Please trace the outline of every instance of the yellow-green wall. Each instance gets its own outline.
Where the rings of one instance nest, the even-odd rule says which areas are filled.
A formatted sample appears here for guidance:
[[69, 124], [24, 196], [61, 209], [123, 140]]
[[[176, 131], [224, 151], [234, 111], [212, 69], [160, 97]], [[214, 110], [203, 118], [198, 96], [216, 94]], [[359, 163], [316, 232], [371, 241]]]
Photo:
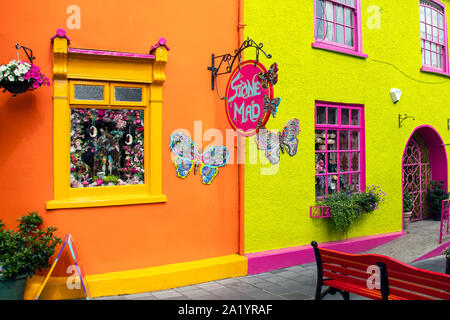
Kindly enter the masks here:
[[[450, 116], [450, 77], [421, 73], [421, 59], [419, 13], [419, 0], [390, 1], [386, 0], [369, 1], [361, 0], [363, 47], [363, 52], [370, 57], [364, 59], [312, 48], [314, 40], [314, 12], [313, 0], [245, 0], [244, 14], [246, 25], [244, 35], [264, 45], [264, 50], [274, 57], [269, 60], [260, 55], [260, 59], [267, 67], [274, 62], [279, 63], [279, 83], [274, 87], [275, 95], [282, 98], [276, 119], [270, 118], [267, 129], [281, 129], [288, 120], [294, 117], [299, 118], [302, 131], [299, 136], [300, 142], [297, 155], [293, 158], [282, 154], [277, 175], [261, 175], [261, 169], [266, 170], [271, 164], [247, 164], [245, 170], [245, 252], [249, 253], [303, 245], [315, 240], [319, 242], [338, 240], [344, 238], [331, 232], [326, 221], [309, 218], [309, 207], [315, 203], [314, 136], [314, 112], [315, 100], [361, 104], [365, 105], [366, 185], [380, 185], [387, 194], [385, 204], [371, 215], [367, 215], [347, 234], [348, 238], [402, 231], [402, 185], [401, 168], [403, 151], [410, 135], [420, 125], [430, 125], [438, 131], [445, 143], [450, 143], [450, 132], [447, 128], [447, 120]], [[381, 8], [380, 29], [369, 29], [367, 22], [373, 16], [367, 12], [369, 6], [375, 4]], [[400, 88], [403, 93], [400, 103], [393, 104], [389, 92], [391, 88]], [[408, 119], [399, 130], [398, 113], [415, 116], [415, 121]], [[254, 140], [250, 137], [247, 141], [247, 156], [255, 147]], [[247, 50], [245, 58], [252, 60], [255, 56], [253, 50]], [[418, 81], [413, 80], [401, 73], [398, 69]], [[429, 82], [441, 84], [428, 84], [419, 81]], [[264, 158], [261, 152], [259, 159]]]

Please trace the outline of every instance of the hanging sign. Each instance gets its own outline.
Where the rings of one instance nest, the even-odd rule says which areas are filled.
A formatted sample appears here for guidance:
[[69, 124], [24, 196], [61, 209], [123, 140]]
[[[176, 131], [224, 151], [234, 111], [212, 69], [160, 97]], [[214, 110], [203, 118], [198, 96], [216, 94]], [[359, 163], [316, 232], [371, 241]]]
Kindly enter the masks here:
[[257, 75], [261, 73], [268, 74], [266, 69], [261, 63], [249, 60], [240, 64], [232, 73], [227, 86], [225, 98], [226, 98], [226, 109], [228, 120], [237, 133], [244, 136], [252, 136], [256, 134], [259, 118], [265, 126], [271, 113], [265, 106], [265, 99], [267, 104], [268, 98], [273, 100], [273, 85], [269, 82], [264, 89]]

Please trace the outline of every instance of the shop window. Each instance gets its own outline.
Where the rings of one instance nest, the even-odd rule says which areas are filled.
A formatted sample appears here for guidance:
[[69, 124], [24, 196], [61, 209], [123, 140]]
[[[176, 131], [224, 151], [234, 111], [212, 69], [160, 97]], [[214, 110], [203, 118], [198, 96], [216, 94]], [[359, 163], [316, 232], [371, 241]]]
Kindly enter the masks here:
[[363, 107], [358, 105], [349, 105], [325, 103], [316, 103], [315, 120], [315, 179], [316, 197], [320, 199], [331, 194], [341, 192], [358, 192], [365, 189], [365, 173], [364, 164], [365, 160], [364, 139], [364, 120]]
[[149, 54], [133, 54], [129, 53], [69, 48], [67, 37], [56, 36], [52, 38], [54, 54], [53, 59], [54, 82], [53, 99], [53, 118], [54, 174], [53, 199], [46, 202], [46, 209], [75, 208], [156, 203], [168, 201], [162, 190], [162, 128], [163, 100], [162, 89], [165, 78], [164, 70], [168, 56], [166, 47], [162, 45], [155, 45]]
[[144, 114], [143, 110], [119, 109], [71, 108], [71, 115], [70, 179], [72, 188], [110, 186], [137, 184], [145, 183], [144, 154]]
[[361, 19], [360, 4], [360, 0], [314, 0], [315, 6], [315, 43], [313, 43], [313, 47], [321, 48], [366, 57], [362, 52]]
[[419, 0], [420, 18], [420, 30], [421, 46], [422, 68], [423, 71], [431, 71], [448, 73], [448, 56], [445, 6], [441, 2], [433, 0]]

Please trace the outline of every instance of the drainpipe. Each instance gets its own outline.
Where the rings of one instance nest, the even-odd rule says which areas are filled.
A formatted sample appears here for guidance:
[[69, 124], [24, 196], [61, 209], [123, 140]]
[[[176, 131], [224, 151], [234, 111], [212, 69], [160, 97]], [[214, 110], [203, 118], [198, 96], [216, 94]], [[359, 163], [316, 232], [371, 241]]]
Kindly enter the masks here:
[[[239, 221], [239, 255], [245, 255], [244, 243], [245, 245], [245, 237], [244, 239], [245, 234], [244, 223], [245, 219], [244, 215], [245, 209], [244, 195], [245, 179], [245, 139], [243, 136], [237, 135], [237, 151], [238, 173], [238, 211]], [[237, 37], [238, 41], [237, 48], [240, 48], [242, 42], [245, 24], [243, 22], [244, 17], [243, 13], [244, 7], [244, 0], [238, 0], [238, 16], [237, 33]]]

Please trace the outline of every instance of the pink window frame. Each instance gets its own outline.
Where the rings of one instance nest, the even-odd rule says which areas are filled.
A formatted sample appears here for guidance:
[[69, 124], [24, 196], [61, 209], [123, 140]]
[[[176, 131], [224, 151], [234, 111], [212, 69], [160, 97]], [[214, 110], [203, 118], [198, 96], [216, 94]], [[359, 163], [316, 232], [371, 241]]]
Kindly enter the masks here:
[[[367, 58], [369, 56], [363, 53], [362, 49], [362, 34], [361, 11], [361, 5], [360, 0], [355, 0], [355, 6], [354, 8], [347, 5], [341, 3], [336, 0], [325, 0], [344, 7], [350, 8], [355, 11], [355, 15], [353, 23], [354, 27], [354, 47], [352, 47], [335, 42], [331, 42], [324, 39], [317, 39], [317, 27], [316, 6], [317, 0], [313, 0], [314, 6], [314, 34], [315, 42], [311, 44], [313, 48], [315, 48], [333, 51], [345, 54], [363, 58]], [[333, 5], [333, 12], [335, 7]]]
[[[443, 20], [444, 32], [444, 39], [443, 62], [443, 68], [441, 69], [430, 66], [424, 65], [421, 60], [422, 67], [420, 71], [441, 74], [448, 76], [450, 75], [449, 73], [448, 52], [448, 40], [447, 23], [446, 8], [445, 4], [438, 0], [427, 0], [432, 2], [443, 9], [443, 14], [444, 22]], [[433, 10], [437, 10], [434, 8], [423, 4], [419, 1], [419, 10], [422, 6], [425, 8], [430, 8]], [[422, 41], [423, 39], [420, 33], [420, 42], [421, 42], [420, 46], [422, 51]], [[419, 24], [421, 23], [419, 15]], [[430, 40], [424, 39], [426, 42]], [[426, 11], [425, 16], [426, 18]]]
[[[329, 195], [328, 191], [329, 177], [334, 175], [338, 175], [338, 182], [340, 175], [360, 173], [360, 191], [364, 191], [366, 188], [366, 177], [365, 134], [365, 128], [364, 105], [357, 104], [339, 103], [316, 101], [314, 113], [315, 117], [315, 130], [330, 130], [338, 132], [336, 139], [336, 150], [328, 150], [328, 141], [326, 144], [326, 150], [315, 150], [315, 155], [325, 153], [325, 164], [326, 172], [321, 174], [315, 174], [315, 178], [321, 176], [325, 176], [325, 196]], [[350, 153], [355, 152], [360, 152], [360, 164], [359, 171], [354, 171], [340, 172], [340, 154], [344, 152]], [[360, 133], [359, 150], [351, 150], [351, 136], [349, 136], [349, 146], [348, 150], [340, 151], [339, 133], [341, 130], [350, 131], [359, 131]], [[337, 173], [328, 173], [328, 153], [337, 153]], [[337, 124], [328, 124], [328, 107], [337, 108]], [[317, 111], [318, 107], [326, 107], [326, 124], [318, 124], [318, 118]], [[349, 121], [350, 125], [341, 125], [341, 109], [349, 109]], [[355, 110], [355, 109], [359, 111], [359, 125], [351, 125], [351, 110]], [[340, 191], [340, 184], [338, 183], [338, 191]], [[317, 199], [321, 199], [324, 197], [317, 197]]]

